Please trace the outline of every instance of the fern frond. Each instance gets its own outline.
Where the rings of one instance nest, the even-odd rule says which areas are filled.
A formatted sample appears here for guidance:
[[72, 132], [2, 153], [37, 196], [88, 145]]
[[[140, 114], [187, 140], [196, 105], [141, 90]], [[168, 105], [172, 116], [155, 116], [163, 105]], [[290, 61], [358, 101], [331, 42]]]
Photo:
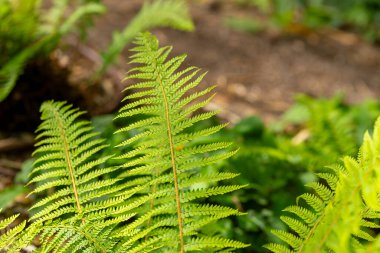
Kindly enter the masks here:
[[295, 251], [290, 250], [288, 247], [281, 244], [273, 243], [269, 243], [271, 244], [267, 244], [262, 247], [269, 249], [267, 250], [269, 250], [274, 253], [292, 253]]
[[107, 222], [102, 225], [96, 225], [78, 220], [75, 218], [66, 223], [56, 222], [51, 224], [47, 224], [44, 226], [43, 231], [40, 236], [42, 244], [41, 252], [112, 252], [113, 247], [119, 242], [109, 236], [113, 230], [114, 222]]
[[[0, 249], [3, 249], [11, 245], [15, 239], [16, 239], [18, 234], [21, 233], [24, 228], [25, 228], [26, 223], [25, 221], [11, 229], [2, 235], [0, 237]], [[19, 215], [15, 215], [13, 216], [8, 218], [2, 221], [0, 221], [0, 230], [2, 230], [11, 224], [18, 216]]]
[[104, 163], [111, 157], [105, 157], [97, 158], [96, 155], [106, 147], [103, 140], [97, 138], [97, 134], [92, 132], [92, 128], [87, 121], [78, 119], [84, 112], [75, 109], [63, 102], [54, 102], [45, 102], [41, 107], [42, 117], [43, 121], [37, 131], [38, 133], [36, 146], [37, 148], [34, 153], [37, 157], [34, 164], [35, 168], [31, 173], [32, 178], [29, 183], [37, 183], [40, 185], [31, 192], [35, 194], [52, 188], [56, 188], [56, 192], [49, 196], [42, 199], [31, 208], [39, 210], [32, 216], [32, 220], [37, 220], [41, 222], [58, 218], [64, 215], [70, 214], [71, 216], [94, 210], [98, 210], [100, 205], [105, 203], [100, 201], [97, 206], [93, 204], [97, 199], [102, 198], [110, 202], [104, 208], [114, 205], [118, 205], [120, 201], [114, 198], [105, 197], [120, 190], [115, 183], [118, 180], [99, 179], [105, 175], [117, 171], [117, 167], [96, 168]]
[[[297, 198], [298, 205], [289, 207], [284, 210], [293, 213], [297, 218], [286, 216], [280, 218], [292, 229], [294, 233], [282, 231], [274, 231], [275, 235], [291, 247], [278, 244], [271, 244], [263, 246], [274, 252], [374, 252], [364, 250], [378, 247], [377, 241], [372, 236], [371, 229], [380, 227], [376, 220], [380, 215], [380, 204], [378, 198], [380, 191], [380, 117], [376, 122], [373, 137], [365, 133], [363, 144], [356, 159], [349, 157], [343, 158], [343, 165], [330, 166], [327, 172], [316, 174], [325, 181], [321, 183], [314, 182], [309, 185], [316, 193], [306, 193]], [[367, 242], [376, 241], [373, 243]]]
[[120, 178], [108, 178], [113, 173], [118, 174], [119, 167], [108, 167], [104, 166], [111, 156], [102, 157], [98, 155], [107, 147], [104, 140], [100, 140], [88, 121], [78, 119], [84, 113], [63, 102], [56, 102], [50, 101], [44, 103], [41, 107], [43, 121], [38, 129], [34, 167], [31, 173], [31, 179], [29, 183], [35, 183], [39, 185], [32, 191], [32, 194], [38, 194], [46, 190], [56, 190], [51, 194], [41, 199], [30, 208], [37, 211], [30, 217], [33, 222], [31, 227], [44, 224], [38, 232], [41, 239], [41, 252], [110, 252], [121, 241], [117, 239], [110, 239], [110, 235], [119, 224], [128, 220], [132, 215], [114, 214], [115, 208], [125, 202], [126, 194], [119, 195], [128, 185], [119, 184]]
[[[217, 112], [195, 113], [208, 103], [212, 97], [213, 87], [199, 90], [191, 95], [188, 93], [197, 87], [205, 74], [199, 74], [199, 69], [191, 67], [180, 70], [179, 69], [187, 56], [183, 55], [167, 59], [172, 47], [159, 47], [157, 39], [152, 35], [145, 33], [140, 35], [135, 42], [136, 46], [133, 50], [132, 62], [141, 64], [129, 72], [127, 78], [141, 80], [131, 86], [137, 92], [126, 96], [125, 100], [137, 99], [122, 107], [116, 118], [128, 119], [131, 123], [127, 126], [120, 129], [119, 132], [129, 131], [135, 133], [132, 137], [119, 144], [120, 148], [132, 145], [134, 149], [115, 158], [126, 171], [120, 176], [132, 179], [140, 178], [149, 179], [144, 186], [131, 186], [131, 191], [136, 188], [137, 195], [133, 193], [125, 205], [121, 205], [118, 210], [123, 213], [138, 213], [138, 210], [146, 210], [145, 215], [141, 215], [132, 223], [119, 230], [116, 234], [129, 238], [126, 243], [132, 252], [143, 249], [149, 252], [148, 248], [160, 240], [160, 250], [174, 252], [184, 252], [187, 248], [189, 251], [212, 247], [220, 249], [224, 249], [245, 247], [245, 244], [212, 237], [204, 237], [198, 234], [199, 229], [206, 224], [231, 215], [239, 215], [239, 211], [217, 206], [197, 205], [196, 200], [237, 190], [243, 187], [239, 185], [221, 186], [215, 186], [217, 182], [233, 178], [238, 175], [231, 173], [206, 174], [201, 172], [204, 167], [218, 162], [235, 154], [236, 150], [228, 151], [231, 143], [218, 142], [198, 144], [199, 140], [218, 131], [223, 128], [224, 124], [196, 131], [188, 131], [199, 122], [214, 116]], [[169, 242], [167, 236], [159, 233], [163, 229], [173, 236]]]
[[[14, 215], [6, 219], [0, 221], [0, 252], [20, 252], [21, 248], [27, 246], [39, 232], [39, 228], [36, 226], [31, 226], [25, 230], [26, 224], [26, 220], [17, 225], [12, 227], [11, 226], [12, 223], [15, 222], [19, 215]], [[2, 211], [0, 208], [0, 212]]]

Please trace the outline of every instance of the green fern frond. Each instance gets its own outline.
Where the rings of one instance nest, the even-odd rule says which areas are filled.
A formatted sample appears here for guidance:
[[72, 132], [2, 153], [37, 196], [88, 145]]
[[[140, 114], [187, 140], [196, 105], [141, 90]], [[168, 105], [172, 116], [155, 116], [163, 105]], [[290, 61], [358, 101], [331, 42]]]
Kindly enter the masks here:
[[291, 253], [295, 252], [291, 250], [286, 246], [281, 244], [274, 243], [270, 243], [263, 246], [263, 247], [268, 249], [269, 250], [274, 253]]
[[[45, 102], [41, 107], [42, 116], [41, 117], [43, 121], [37, 131], [37, 138], [36, 149], [34, 153], [36, 157], [34, 164], [34, 169], [31, 173], [32, 178], [29, 183], [38, 183], [38, 186], [31, 192], [36, 194], [52, 188], [57, 189], [54, 193], [40, 200], [31, 207], [34, 209], [39, 210], [30, 218], [39, 222], [56, 219], [64, 215], [68, 215], [73, 216], [86, 214], [103, 208], [105, 209], [118, 204], [123, 201], [122, 199], [109, 197], [113, 194], [120, 191], [122, 187], [116, 183], [118, 179], [101, 179], [101, 177], [117, 171], [118, 167], [97, 167], [104, 164], [110, 157], [104, 157], [98, 158], [96, 155], [106, 147], [104, 140], [97, 138], [97, 134], [92, 132], [92, 128], [87, 121], [78, 119], [84, 112], [75, 109], [63, 102]], [[102, 201], [98, 200], [102, 197]]]
[[[0, 236], [0, 249], [3, 249], [9, 247], [13, 242], [16, 238], [19, 233], [25, 228], [26, 223], [25, 221], [20, 224], [16, 226]], [[19, 215], [14, 215], [4, 220], [0, 221], [0, 230], [4, 230], [7, 227], [13, 222], [15, 221], [18, 216]]]
[[214, 249], [235, 248], [243, 248], [248, 246], [249, 245], [236, 241], [235, 241], [228, 239], [216, 237], [202, 237], [198, 238], [194, 238], [189, 241], [186, 245], [185, 247], [185, 251], [199, 251], [206, 248], [209, 249]]
[[[223, 207], [196, 204], [196, 200], [237, 190], [243, 187], [239, 185], [215, 186], [216, 182], [234, 178], [237, 174], [229, 173], [206, 174], [201, 172], [202, 168], [232, 156], [237, 150], [228, 151], [231, 143], [218, 142], [198, 144], [196, 141], [220, 130], [224, 124], [196, 131], [187, 131], [194, 125], [213, 116], [216, 112], [196, 114], [196, 111], [208, 103], [213, 96], [209, 94], [214, 88], [207, 88], [188, 95], [202, 80], [204, 74], [199, 74], [199, 69], [191, 67], [179, 71], [186, 57], [183, 55], [167, 59], [172, 47], [159, 47], [157, 39], [148, 33], [140, 35], [135, 42], [137, 46], [133, 50], [132, 63], [141, 64], [129, 71], [127, 78], [141, 80], [131, 86], [136, 92], [126, 96], [127, 104], [121, 108], [116, 118], [128, 119], [131, 123], [127, 126], [119, 130], [119, 132], [130, 131], [136, 134], [119, 145], [121, 147], [132, 145], [134, 149], [116, 158], [126, 170], [120, 176], [133, 179], [140, 178], [147, 181], [145, 185], [131, 185], [131, 191], [146, 193], [142, 195], [133, 193], [125, 205], [119, 206], [119, 212], [128, 213], [146, 209], [146, 214], [137, 217], [136, 221], [120, 229], [117, 234], [129, 238], [127, 243], [132, 252], [147, 250], [158, 240], [162, 251], [179, 252], [201, 250], [205, 248], [225, 249], [247, 247], [245, 244], [215, 237], [205, 237], [199, 234], [199, 229], [206, 224], [231, 215], [240, 215], [238, 211]], [[168, 241], [167, 234], [172, 235]], [[165, 228], [165, 234], [160, 233]]]
[[357, 158], [347, 157], [343, 158], [343, 165], [329, 166], [327, 172], [316, 174], [325, 182], [308, 184], [316, 193], [306, 193], [297, 198], [298, 205], [289, 207], [284, 210], [291, 213], [297, 217], [284, 216], [280, 218], [291, 228], [292, 232], [281, 231], [277, 230], [273, 231], [276, 236], [290, 246], [279, 244], [271, 244], [263, 246], [274, 252], [355, 252], [375, 252], [366, 250], [378, 247], [378, 242], [372, 235], [371, 229], [380, 227], [376, 221], [380, 216], [380, 205], [378, 197], [380, 192], [380, 117], [376, 123], [372, 138], [368, 133], [364, 137], [364, 141]]
[[114, 211], [127, 199], [124, 189], [128, 188], [128, 184], [120, 184], [120, 178], [111, 178], [107, 175], [118, 174], [119, 167], [110, 167], [104, 166], [111, 156], [102, 157], [98, 155], [107, 147], [104, 140], [98, 138], [98, 134], [93, 132], [93, 128], [88, 121], [78, 119], [84, 113], [63, 102], [56, 102], [50, 101], [44, 103], [41, 107], [43, 121], [37, 130], [36, 145], [34, 168], [31, 173], [31, 179], [29, 183], [34, 183], [38, 185], [31, 193], [38, 194], [46, 190], [56, 189], [52, 194], [43, 198], [33, 205], [32, 209], [38, 210], [31, 216], [32, 227], [41, 224], [41, 228], [38, 232], [41, 244], [40, 252], [113, 252], [113, 248], [122, 241], [116, 238], [112, 239], [111, 235], [120, 224], [133, 217], [133, 214], [118, 214]]

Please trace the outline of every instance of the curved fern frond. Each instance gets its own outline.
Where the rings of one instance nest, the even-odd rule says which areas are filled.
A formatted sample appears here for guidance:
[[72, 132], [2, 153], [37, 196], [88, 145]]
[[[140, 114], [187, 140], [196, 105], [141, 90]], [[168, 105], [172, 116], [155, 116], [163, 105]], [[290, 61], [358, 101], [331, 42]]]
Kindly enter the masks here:
[[122, 118], [130, 120], [130, 125], [120, 129], [120, 132], [130, 131], [136, 134], [118, 146], [122, 147], [132, 145], [133, 150], [115, 158], [122, 162], [122, 167], [126, 170], [121, 177], [134, 178], [142, 178], [147, 181], [145, 185], [131, 186], [131, 190], [145, 194], [135, 194], [130, 197], [128, 204], [120, 207], [119, 212], [139, 212], [135, 210], [147, 210], [146, 214], [138, 217], [136, 221], [123, 227], [118, 234], [127, 238], [129, 252], [141, 252], [143, 246], [146, 251], [156, 240], [160, 241], [160, 250], [167, 252], [180, 252], [201, 250], [212, 247], [216, 250], [246, 247], [248, 245], [215, 237], [208, 237], [198, 234], [199, 228], [213, 221], [232, 215], [239, 215], [238, 211], [216, 206], [207, 206], [195, 204], [196, 200], [233, 191], [245, 186], [235, 185], [219, 187], [214, 184], [220, 181], [232, 178], [237, 174], [229, 173], [209, 174], [202, 172], [202, 168], [232, 156], [237, 150], [227, 151], [231, 143], [218, 142], [197, 144], [197, 141], [216, 132], [225, 126], [222, 124], [217, 126], [199, 130], [188, 131], [199, 122], [214, 116], [216, 112], [196, 114], [196, 111], [208, 103], [213, 95], [209, 95], [213, 88], [207, 88], [188, 95], [202, 80], [203, 74], [199, 75], [199, 69], [192, 67], [180, 70], [182, 64], [185, 60], [185, 55], [178, 56], [168, 59], [171, 47], [159, 47], [157, 39], [149, 33], [140, 35], [135, 42], [137, 46], [133, 50], [132, 62], [141, 65], [129, 71], [127, 79], [137, 79], [141, 81], [132, 85], [136, 92], [131, 95], [127, 95], [125, 99], [129, 102], [122, 108], [116, 118]]
[[38, 194], [47, 190], [52, 191], [50, 195], [43, 198], [33, 205], [31, 209], [38, 210], [31, 216], [32, 226], [43, 224], [38, 232], [41, 244], [40, 252], [114, 252], [113, 250], [122, 240], [118, 238], [111, 238], [111, 235], [118, 226], [132, 217], [132, 214], [118, 214], [114, 212], [118, 206], [125, 202], [127, 194], [119, 194], [129, 185], [120, 183], [117, 177], [119, 167], [110, 167], [104, 166], [111, 156], [102, 157], [98, 154], [107, 146], [104, 140], [97, 138], [98, 134], [93, 132], [93, 128], [88, 121], [78, 119], [84, 113], [63, 102], [56, 102], [50, 101], [44, 103], [41, 107], [43, 121], [37, 131], [34, 168], [31, 173], [31, 179], [29, 183], [34, 183], [38, 185], [31, 193]]
[[367, 243], [375, 240], [370, 229], [379, 227], [376, 221], [380, 215], [380, 203], [378, 197], [380, 193], [380, 118], [376, 121], [373, 138], [367, 133], [364, 137], [364, 141], [357, 158], [345, 157], [343, 161], [343, 166], [330, 166], [326, 172], [316, 174], [322, 179], [322, 183], [312, 183], [308, 185], [316, 192], [304, 194], [297, 198], [298, 205], [288, 207], [284, 210], [293, 214], [281, 217], [284, 222], [291, 228], [292, 232], [274, 230], [274, 234], [289, 246], [273, 243], [263, 246], [276, 253], [284, 252], [288, 253], [292, 252], [375, 252], [366, 250], [378, 247], [378, 239], [373, 243]]

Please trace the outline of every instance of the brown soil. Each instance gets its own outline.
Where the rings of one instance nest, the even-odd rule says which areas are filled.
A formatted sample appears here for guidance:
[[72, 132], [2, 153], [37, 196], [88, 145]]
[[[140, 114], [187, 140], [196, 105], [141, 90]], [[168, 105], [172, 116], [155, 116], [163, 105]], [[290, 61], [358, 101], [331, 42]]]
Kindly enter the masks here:
[[[191, 3], [191, 12], [196, 25], [196, 32], [187, 33], [165, 29], [158, 29], [154, 31], [162, 43], [174, 45], [174, 54], [186, 52], [188, 56], [188, 64], [198, 66], [209, 72], [205, 80], [205, 85], [218, 84], [218, 93], [211, 107], [223, 108], [224, 116], [231, 121], [235, 121], [245, 116], [257, 114], [267, 120], [271, 120], [287, 109], [291, 104], [296, 93], [304, 93], [317, 97], [330, 97], [339, 92], [345, 93], [348, 102], [359, 102], [367, 98], [380, 99], [380, 48], [362, 41], [356, 35], [344, 32], [332, 31], [317, 32], [309, 31], [301, 31], [295, 34], [281, 35], [267, 33], [249, 34], [235, 31], [227, 27], [224, 23], [225, 18], [231, 16], [251, 15], [253, 9], [243, 9], [224, 1], [203, 1], [202, 4]], [[112, 30], [116, 28], [121, 29], [126, 23], [137, 11], [141, 5], [141, 1], [135, 0], [124, 1], [106, 0], [108, 14], [98, 19], [95, 29], [90, 34], [90, 47], [96, 50], [105, 46]], [[120, 62], [117, 76], [121, 76], [130, 66], [126, 65], [128, 53], [126, 50]]]

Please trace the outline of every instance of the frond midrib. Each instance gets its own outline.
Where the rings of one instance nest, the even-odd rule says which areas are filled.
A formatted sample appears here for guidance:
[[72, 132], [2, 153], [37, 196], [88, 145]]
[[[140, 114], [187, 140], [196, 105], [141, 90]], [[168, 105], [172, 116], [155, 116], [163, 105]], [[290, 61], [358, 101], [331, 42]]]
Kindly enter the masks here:
[[169, 105], [167, 97], [161, 76], [161, 72], [159, 68], [156, 68], [157, 73], [158, 71], [157, 80], [158, 82], [163, 96], [165, 109], [165, 116], [167, 128], [167, 132], [169, 140], [170, 151], [171, 161], [173, 172], [173, 178], [175, 190], [176, 203], [178, 223], [179, 234], [180, 246], [180, 252], [183, 253], [184, 251], [184, 242], [183, 227], [183, 223], [181, 207], [179, 187], [178, 181], [177, 170], [177, 166], [175, 160], [175, 153], [173, 141], [172, 131], [169, 110]]
[[62, 121], [62, 119], [56, 110], [54, 110], [54, 116], [55, 116], [57, 120], [60, 133], [64, 148], [65, 158], [67, 165], [68, 171], [69, 169], [70, 179], [72, 184], [76, 205], [77, 208], [79, 213], [82, 213], [82, 208], [80, 203], [79, 196], [76, 183], [76, 179], [74, 174], [74, 170], [70, 154], [70, 150], [69, 143], [67, 139], [66, 133], [64, 125]]

